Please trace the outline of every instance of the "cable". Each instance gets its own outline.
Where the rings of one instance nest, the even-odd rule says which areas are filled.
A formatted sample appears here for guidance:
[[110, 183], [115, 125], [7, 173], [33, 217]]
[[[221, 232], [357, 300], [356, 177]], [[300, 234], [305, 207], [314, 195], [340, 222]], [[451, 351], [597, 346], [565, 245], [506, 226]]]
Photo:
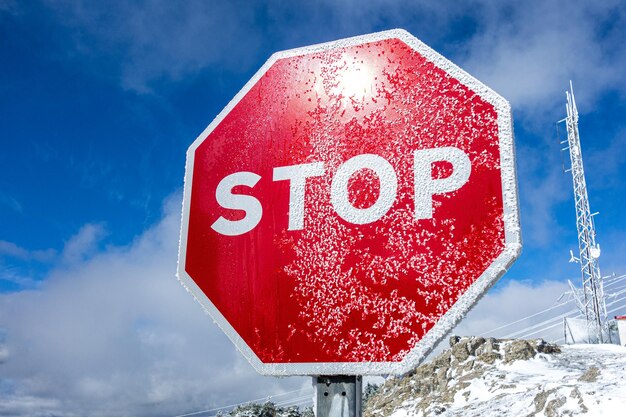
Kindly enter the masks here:
[[626, 293], [626, 286], [625, 288], [621, 290], [610, 294], [606, 296], [606, 298], [613, 297], [615, 297], [624, 293]]
[[512, 338], [516, 337], [521, 334], [527, 333], [529, 331], [542, 326], [549, 323], [560, 319], [575, 313], [578, 311], [576, 309], [572, 309], [567, 312], [535, 324], [533, 325], [509, 334], [505, 335], [504, 338]]
[[609, 283], [606, 285], [612, 285], [613, 282], [618, 282], [623, 280], [626, 279], [626, 274], [624, 275], [622, 275], [614, 277], [611, 276], [603, 278], [603, 281]]
[[620, 301], [626, 300], [626, 297], [621, 297], [623, 298], [620, 298], [616, 300], [611, 301], [611, 302], [606, 304], [607, 308], [609, 306], [611, 306], [615, 304]]
[[553, 324], [540, 329], [532, 332], [520, 335], [519, 338], [526, 339], [524, 338], [528, 338], [531, 335], [538, 333], [543, 332], [552, 328], [563, 325], [561, 324], [563, 323], [559, 321], [559, 322]]
[[[518, 337], [523, 338], [549, 329], [555, 327], [558, 323], [554, 325], [548, 326], [544, 326], [557, 320], [567, 317], [577, 312], [577, 309], [573, 309], [562, 314], [543, 321], [514, 332], [508, 334], [502, 337], [507, 338], [511, 338]], [[623, 297], [606, 304], [607, 307], [611, 306], [621, 301], [626, 300], [626, 297]], [[614, 294], [614, 296], [619, 295], [626, 293], [626, 290]], [[526, 319], [526, 318], [515, 321], [518, 323]], [[540, 313], [548, 311], [553, 308], [549, 308]], [[539, 313], [536, 313], [534, 316], [538, 315]], [[562, 303], [561, 306], [567, 303]], [[576, 315], [580, 317], [580, 314]]]
[[626, 304], [623, 304], [613, 309], [607, 311], [607, 313], [611, 313], [616, 311], [622, 308], [626, 307]]
[[515, 321], [498, 327], [491, 330], [485, 333], [491, 333], [521, 322], [530, 318], [535, 317], [548, 311], [550, 311], [559, 307], [561, 307], [571, 302], [572, 301], [566, 301], [564, 302], [553, 306], [541, 311]]
[[291, 406], [302, 403], [312, 403], [313, 401], [313, 392], [310, 393], [310, 394], [290, 399], [279, 403], [275, 403], [275, 406], [284, 407]]
[[259, 401], [265, 400], [276, 397], [283, 396], [302, 391], [299, 389], [280, 394], [272, 395], [246, 401], [221, 407], [188, 413], [175, 416], [176, 417], [187, 417], [202, 414], [213, 412], [229, 408], [233, 408], [242, 405], [248, 404]]
[[[534, 334], [545, 331], [558, 326], [562, 324], [560, 323], [556, 323], [554, 324], [529, 333], [523, 334], [518, 337], [522, 338], [526, 338], [531, 335]], [[619, 309], [624, 307], [626, 304], [623, 304], [613, 309], [607, 311], [607, 314], [608, 313], [619, 310]], [[576, 316], [581, 317], [580, 313]], [[626, 299], [626, 297], [625, 296], [622, 300]], [[561, 337], [559, 340], [564, 338]]]
[[[560, 303], [548, 308], [517, 320], [498, 327], [492, 329], [484, 333], [492, 333], [518, 323], [522, 322], [527, 319], [532, 318], [550, 311], [568, 304], [572, 301], [570, 300]], [[616, 283], [626, 280], [626, 275], [622, 275], [617, 277], [613, 277], [609, 280], [604, 281], [610, 281], [604, 286], [607, 287], [613, 285]], [[612, 297], [616, 294], [611, 294]]]

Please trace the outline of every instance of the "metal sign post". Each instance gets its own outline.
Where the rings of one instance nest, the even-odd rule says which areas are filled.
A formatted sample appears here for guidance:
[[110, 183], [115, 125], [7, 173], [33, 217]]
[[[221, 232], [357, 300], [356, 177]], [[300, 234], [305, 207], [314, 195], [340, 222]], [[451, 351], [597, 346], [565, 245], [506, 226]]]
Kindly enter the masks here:
[[351, 376], [340, 375], [338, 376], [315, 376], [313, 377], [316, 388], [316, 417], [361, 417], [361, 407], [362, 377], [353, 375]]

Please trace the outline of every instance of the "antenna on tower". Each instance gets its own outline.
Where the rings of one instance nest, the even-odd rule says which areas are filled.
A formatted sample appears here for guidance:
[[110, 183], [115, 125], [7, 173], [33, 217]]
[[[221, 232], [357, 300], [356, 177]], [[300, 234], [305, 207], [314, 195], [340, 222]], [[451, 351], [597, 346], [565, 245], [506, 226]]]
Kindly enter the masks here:
[[571, 294], [585, 319], [587, 324], [588, 342], [605, 343], [605, 334], [611, 335], [605, 328], [607, 324], [607, 313], [603, 285], [603, 281], [600, 271], [598, 259], [600, 255], [600, 246], [596, 242], [596, 233], [593, 218], [597, 213], [591, 213], [589, 203], [583, 164], [578, 125], [578, 113], [572, 83], [570, 79], [570, 91], [566, 91], [567, 104], [566, 105], [567, 117], [558, 123], [565, 121], [567, 132], [567, 141], [562, 141], [568, 145], [561, 151], [569, 150], [571, 166], [567, 171], [571, 172], [573, 181], [579, 249], [579, 256], [575, 257], [572, 251], [570, 251], [570, 262], [580, 263], [582, 279], [582, 288], [577, 288], [570, 282]]

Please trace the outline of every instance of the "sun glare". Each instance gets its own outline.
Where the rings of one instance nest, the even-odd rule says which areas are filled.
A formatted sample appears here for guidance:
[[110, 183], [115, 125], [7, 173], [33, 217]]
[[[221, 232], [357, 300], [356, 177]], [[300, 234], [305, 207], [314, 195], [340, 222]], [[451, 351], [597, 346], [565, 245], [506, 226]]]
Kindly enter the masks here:
[[370, 93], [374, 82], [372, 71], [367, 65], [360, 65], [358, 66], [351, 66], [343, 73], [340, 85], [341, 91], [344, 96], [356, 100], [363, 100], [364, 97]]
[[372, 95], [372, 90], [374, 89], [375, 79], [374, 72], [370, 65], [359, 62], [352, 61], [342, 68], [338, 69], [338, 83], [331, 93], [342, 97], [343, 106], [346, 106], [351, 103], [359, 102], [363, 102], [367, 97]]

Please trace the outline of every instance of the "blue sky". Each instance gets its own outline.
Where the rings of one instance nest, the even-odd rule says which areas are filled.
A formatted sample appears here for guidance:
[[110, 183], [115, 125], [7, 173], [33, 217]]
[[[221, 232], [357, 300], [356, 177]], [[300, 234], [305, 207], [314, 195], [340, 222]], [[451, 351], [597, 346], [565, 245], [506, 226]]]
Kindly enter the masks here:
[[[524, 305], [510, 305], [503, 319], [553, 302], [566, 279], [578, 279], [577, 265], [567, 263], [570, 249], [577, 249], [571, 178], [562, 172], [555, 122], [564, 116], [565, 90], [572, 79], [581, 115], [580, 129], [592, 210], [601, 212], [595, 222], [603, 251], [600, 263], [603, 273], [625, 273], [626, 229], [621, 195], [626, 194], [625, 167], [626, 57], [626, 8], [621, 1], [525, 2], [455, 1], [281, 1], [93, 2], [74, 0], [25, 2], [0, 0], [0, 355], [0, 404], [0, 415], [78, 414], [98, 403], [98, 415], [122, 415], [131, 408], [134, 415], [171, 415], [307, 385], [305, 380], [258, 378], [175, 279], [179, 215], [186, 149], [273, 52], [396, 27], [404, 28], [511, 101], [515, 126], [524, 248], [522, 257], [488, 297], [490, 303], [515, 291], [535, 297]], [[234, 371], [218, 380], [215, 368], [226, 362]], [[243, 380], [260, 382], [255, 391], [236, 388]], [[101, 407], [107, 398], [118, 398], [121, 409]], [[190, 356], [198, 359], [202, 366], [184, 362]]]

